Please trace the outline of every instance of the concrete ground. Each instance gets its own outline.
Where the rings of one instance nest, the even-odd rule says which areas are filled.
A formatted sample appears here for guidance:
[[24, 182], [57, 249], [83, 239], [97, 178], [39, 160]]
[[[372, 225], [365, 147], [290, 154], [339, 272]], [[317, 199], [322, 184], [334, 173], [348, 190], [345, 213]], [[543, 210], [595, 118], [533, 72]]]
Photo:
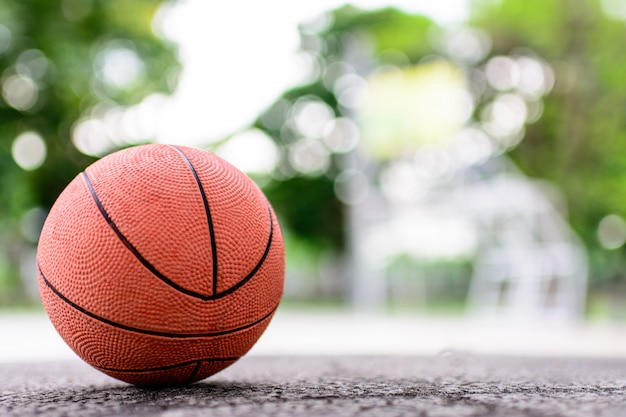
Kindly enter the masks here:
[[79, 361], [32, 364], [0, 364], [0, 415], [20, 417], [37, 416], [79, 416], [83, 417], [110, 416], [158, 416], [162, 417], [227, 416], [275, 417], [286, 416], [389, 416], [454, 417], [475, 416], [620, 417], [626, 415], [626, 360], [584, 359], [513, 358], [448, 353], [435, 356], [389, 356], [385, 357], [349, 356], [247, 357], [221, 373], [204, 381], [185, 387], [156, 390], [139, 389], [111, 379]]
[[474, 318], [456, 319], [397, 316], [279, 311], [260, 341], [247, 356], [220, 374], [191, 386], [158, 390], [139, 389], [114, 380], [83, 363], [68, 349], [43, 314], [0, 314], [0, 416], [86, 416], [159, 416], [163, 417], [206, 416], [402, 416], [439, 417], [490, 416], [609, 417], [626, 416], [626, 328], [612, 325], [566, 325], [511, 321], [485, 321]]
[[[458, 351], [482, 355], [526, 356], [541, 357], [571, 357], [626, 358], [626, 325], [605, 323], [563, 323], [537, 320], [533, 321], [502, 317], [489, 319], [469, 316], [461, 317], [428, 317], [411, 314], [360, 314], [351, 312], [299, 311], [280, 308], [268, 328], [249, 354], [262, 356], [305, 355], [434, 355], [447, 351]], [[58, 335], [43, 312], [26, 313], [0, 313], [0, 363], [55, 361], [63, 361], [76, 357]]]

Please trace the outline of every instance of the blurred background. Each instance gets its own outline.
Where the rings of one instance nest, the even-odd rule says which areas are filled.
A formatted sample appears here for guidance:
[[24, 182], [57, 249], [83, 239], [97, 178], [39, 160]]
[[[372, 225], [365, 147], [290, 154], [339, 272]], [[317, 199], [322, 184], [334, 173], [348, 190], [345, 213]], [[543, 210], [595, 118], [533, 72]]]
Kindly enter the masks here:
[[[536, 0], [358, 1], [320, 0], [311, 5], [284, 1], [200, 1], [4, 0], [0, 5], [0, 309], [5, 328], [19, 331], [25, 311], [41, 316], [34, 263], [38, 236], [48, 209], [71, 179], [96, 159], [121, 148], [149, 142], [184, 144], [214, 151], [251, 176], [265, 192], [277, 212], [286, 239], [287, 271], [284, 300], [275, 334], [285, 336], [304, 323], [310, 329], [335, 329], [335, 338], [348, 326], [367, 335], [376, 325], [393, 334], [422, 334], [421, 338], [393, 342], [370, 351], [412, 352], [420, 347], [487, 350], [508, 340], [509, 348], [530, 351], [519, 339], [555, 336], [551, 329], [578, 329], [545, 353], [556, 354], [584, 339], [598, 342], [586, 350], [618, 355], [626, 338], [621, 326], [626, 322], [626, 120], [621, 114], [626, 107], [625, 55], [621, 43], [626, 37], [626, 4], [621, 0]], [[266, 352], [286, 346], [268, 337]], [[491, 323], [470, 328], [469, 323]]]

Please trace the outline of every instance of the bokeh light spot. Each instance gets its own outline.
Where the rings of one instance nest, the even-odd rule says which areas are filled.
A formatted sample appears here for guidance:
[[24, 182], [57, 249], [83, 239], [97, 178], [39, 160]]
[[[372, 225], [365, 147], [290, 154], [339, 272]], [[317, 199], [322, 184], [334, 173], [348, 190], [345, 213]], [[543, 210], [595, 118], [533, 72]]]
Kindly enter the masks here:
[[498, 56], [489, 60], [486, 66], [486, 77], [489, 84], [495, 89], [503, 91], [509, 90], [516, 86], [518, 82], [520, 74], [519, 73], [519, 68], [515, 60], [509, 57], [502, 56]]
[[114, 44], [104, 50], [96, 61], [96, 69], [102, 81], [109, 86], [122, 90], [128, 87], [140, 77], [144, 70], [144, 64], [135, 52], [129, 48]]
[[484, 31], [476, 28], [460, 27], [448, 31], [443, 34], [439, 47], [443, 50], [448, 57], [453, 60], [468, 64], [475, 64], [483, 60], [490, 52], [492, 46], [491, 37]]
[[328, 122], [333, 119], [334, 115], [333, 110], [325, 103], [318, 99], [312, 99], [305, 97], [304, 99], [298, 100], [292, 108], [293, 114], [293, 121], [298, 132], [300, 132], [303, 136], [315, 138], [321, 137]]
[[599, 223], [597, 232], [598, 240], [604, 248], [611, 250], [617, 249], [623, 246], [626, 242], [626, 223], [623, 218], [615, 214], [611, 214], [604, 217]]
[[319, 140], [309, 138], [305, 138], [296, 142], [289, 147], [288, 159], [292, 166], [299, 172], [303, 174], [315, 175], [324, 173], [330, 164], [330, 156], [328, 150]]
[[36, 104], [39, 96], [38, 86], [31, 78], [19, 75], [12, 75], [5, 79], [2, 84], [2, 93], [5, 100], [11, 107], [21, 111], [28, 111]]
[[293, 73], [296, 74], [295, 78], [296, 84], [308, 84], [313, 82], [320, 77], [323, 71], [323, 60], [319, 54], [313, 52], [303, 51], [294, 55], [293, 60], [291, 64], [293, 68]]
[[16, 64], [16, 69], [19, 75], [35, 80], [39, 80], [45, 76], [50, 66], [50, 62], [44, 54], [40, 50], [34, 49], [30, 49], [21, 53], [18, 58]]
[[546, 64], [533, 58], [527, 57], [521, 57], [516, 60], [519, 70], [519, 78], [517, 86], [518, 91], [523, 94], [530, 97], [537, 98], [547, 93], [552, 89], [554, 82], [554, 77], [553, 72], [550, 67]]
[[606, 16], [618, 20], [626, 20], [626, 3], [622, 0], [602, 0], [601, 3], [602, 9]]
[[353, 74], [355, 70], [351, 65], [344, 61], [335, 61], [327, 65], [323, 73], [322, 77], [322, 81], [325, 87], [329, 90], [333, 90], [334, 86], [338, 79], [345, 75], [349, 74]]
[[269, 174], [276, 168], [279, 158], [279, 151], [274, 141], [263, 132], [257, 129], [251, 129], [238, 134], [234, 136], [227, 142], [217, 149], [216, 153], [223, 158], [244, 172], [255, 174]]
[[360, 108], [361, 106], [365, 104], [368, 90], [366, 80], [355, 74], [345, 74], [338, 79], [334, 84], [333, 89], [339, 103], [343, 107], [348, 110]]
[[40, 167], [45, 160], [47, 153], [46, 145], [42, 137], [37, 133], [30, 131], [28, 132], [24, 132], [15, 139], [12, 145], [12, 155], [14, 160], [22, 169], [30, 171], [34, 170]]
[[484, 162], [492, 156], [494, 152], [494, 148], [490, 139], [481, 129], [473, 127], [468, 127], [459, 131], [451, 140], [456, 159], [464, 165], [479, 165]]
[[99, 157], [102, 156], [112, 149], [112, 144], [107, 133], [107, 127], [101, 120], [95, 119], [87, 119], [78, 122], [74, 127], [72, 133], [72, 141], [76, 148], [82, 153], [86, 155]]
[[544, 106], [543, 101], [539, 100], [534, 101], [526, 101], [527, 115], [527, 123], [533, 123], [539, 120], [542, 115], [544, 110]]
[[332, 152], [339, 153], [345, 153], [351, 151], [358, 145], [360, 132], [356, 124], [350, 118], [341, 118], [333, 119], [327, 124], [324, 130], [323, 140], [326, 145]]
[[523, 127], [527, 119], [528, 114], [525, 102], [518, 94], [503, 94], [495, 98], [493, 102], [486, 106], [482, 113], [482, 119], [485, 123], [485, 129], [493, 136], [498, 139], [507, 138], [516, 135]]

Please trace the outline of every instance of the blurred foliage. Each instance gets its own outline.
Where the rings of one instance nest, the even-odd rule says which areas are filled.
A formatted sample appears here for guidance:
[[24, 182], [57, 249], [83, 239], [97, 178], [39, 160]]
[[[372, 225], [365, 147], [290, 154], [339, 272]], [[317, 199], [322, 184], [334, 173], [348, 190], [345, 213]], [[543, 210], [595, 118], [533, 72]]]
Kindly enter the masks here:
[[[284, 223], [296, 236], [316, 243], [321, 247], [340, 249], [345, 247], [345, 221], [339, 200], [335, 196], [334, 181], [345, 166], [345, 156], [340, 152], [331, 152], [329, 166], [323, 170], [311, 173], [299, 173], [290, 160], [289, 153], [292, 146], [304, 137], [293, 126], [293, 115], [289, 108], [302, 99], [322, 101], [328, 105], [336, 117], [351, 116], [350, 109], [341, 106], [332, 83], [321, 70], [310, 84], [296, 87], [282, 94], [268, 110], [260, 115], [254, 126], [271, 136], [282, 148], [282, 156], [278, 173], [264, 189], [280, 214]], [[302, 51], [311, 56], [323, 68], [342, 65], [361, 66], [350, 70], [365, 73], [372, 69], [371, 56], [380, 58], [378, 64], [393, 63], [398, 56], [416, 62], [432, 53], [427, 34], [435, 23], [426, 17], [411, 15], [393, 8], [367, 12], [348, 5], [330, 12], [331, 25], [320, 32], [316, 32], [304, 25], [300, 27]], [[346, 73], [340, 71], [336, 74], [337, 78]]]
[[[70, 180], [95, 159], [80, 153], [71, 141], [72, 126], [101, 103], [113, 105], [132, 105], [153, 92], [171, 92], [174, 87], [173, 78], [179, 67], [174, 46], [155, 35], [152, 27], [154, 14], [165, 1], [85, 0], [66, 0], [49, 2], [44, 0], [3, 0], [0, 4], [0, 131], [0, 286], [6, 291], [0, 291], [0, 303], [14, 300], [20, 294], [17, 268], [24, 250], [31, 244], [20, 229], [21, 221], [29, 210], [39, 207], [46, 211]], [[42, 166], [27, 171], [17, 164], [11, 154], [15, 138], [24, 132], [35, 132], [45, 142], [46, 156]], [[134, 76], [122, 73], [117, 59], [132, 59]]]
[[456, 259], [445, 262], [438, 261], [430, 262], [418, 261], [413, 257], [402, 254], [389, 261], [388, 274], [387, 306], [390, 311], [413, 311], [432, 314], [461, 314], [464, 310], [470, 282], [468, 278], [472, 272], [472, 266], [470, 260]]
[[542, 117], [527, 129], [524, 141], [511, 153], [514, 159], [528, 175], [554, 180], [563, 189], [568, 200], [571, 223], [585, 242], [591, 257], [591, 286], [602, 285], [603, 281], [626, 281], [623, 269], [625, 250], [608, 251], [598, 244], [597, 234], [598, 224], [603, 217], [614, 213], [626, 219], [626, 123], [622, 113], [626, 102], [626, 84], [624, 77], [626, 57], [618, 40], [626, 37], [626, 21], [610, 15], [601, 6], [620, 5], [620, 2], [589, 0], [502, 1], [476, 0], [473, 5], [473, 14], [470, 23], [486, 29], [493, 37], [493, 54], [506, 54], [518, 48], [530, 48], [549, 61], [554, 68], [556, 81], [554, 91], [545, 101], [545, 109]]
[[[293, 152], [307, 139], [294, 122], [294, 109], [306, 101], [324, 104], [335, 117], [352, 117], [355, 110], [343, 103], [335, 82], [345, 74], [364, 76], [381, 67], [404, 67], [443, 57], [460, 66], [470, 80], [484, 71], [487, 60], [497, 56], [534, 56], [548, 63], [554, 72], [555, 84], [551, 94], [541, 98], [542, 117], [526, 126], [523, 140], [506, 151], [527, 175], [552, 180], [562, 188], [568, 201], [570, 221], [590, 251], [592, 286], [626, 281], [624, 249], [609, 251], [597, 244], [598, 221], [610, 213], [626, 219], [626, 124], [621, 114], [626, 100], [626, 82], [622, 81], [626, 59], [619, 42], [626, 33], [626, 22], [608, 14], [602, 7], [617, 2], [605, 0], [472, 0], [469, 26], [483, 30], [491, 40], [490, 51], [478, 59], [463, 62], [453, 51], [443, 52], [435, 39], [450, 28], [442, 28], [427, 17], [412, 15], [390, 7], [368, 12], [348, 5], [329, 12], [324, 23], [304, 24], [300, 27], [301, 51], [311, 62], [310, 80], [285, 92], [252, 124], [279, 144], [281, 156], [276, 172], [261, 182], [292, 242], [305, 241], [302, 247], [320, 257], [325, 250], [340, 251], [346, 247], [346, 222], [336, 192], [336, 180], [353, 162], [345, 151], [322, 148], [324, 162], [314, 169], [301, 170], [294, 161]], [[151, 92], [172, 92], [179, 67], [174, 46], [154, 35], [152, 28], [153, 15], [164, 1], [63, 0], [58, 2], [5, 0], [0, 5], [0, 231], [0, 289], [0, 304], [20, 292], [17, 271], [24, 247], [34, 244], [24, 232], [22, 218], [34, 208], [48, 209], [64, 186], [93, 159], [80, 153], [71, 141], [72, 126], [104, 103], [123, 106], [135, 104]], [[37, 132], [46, 142], [47, 155], [42, 166], [29, 172], [16, 164], [11, 150], [15, 138], [27, 131]], [[119, 73], [107, 74], [107, 59], [119, 53], [138, 58], [137, 75], [130, 80], [118, 79]], [[20, 103], [11, 100], [10, 84], [34, 92], [36, 99]], [[480, 121], [481, 113], [497, 93], [488, 90], [479, 97], [471, 120]]]
[[343, 227], [342, 206], [334, 196], [333, 182], [326, 177], [315, 178], [303, 177], [295, 177], [279, 182], [275, 182], [264, 187], [264, 191], [276, 211], [281, 214], [281, 220], [289, 225], [289, 230], [294, 234], [307, 237], [307, 239], [318, 247], [331, 248], [343, 241]]
[[[605, 283], [626, 281], [624, 270], [624, 248], [612, 252], [600, 246], [597, 236], [598, 224], [603, 217], [614, 213], [626, 219], [626, 124], [622, 115], [626, 96], [626, 84], [623, 77], [626, 60], [619, 41], [626, 33], [626, 21], [609, 15], [601, 7], [612, 2], [596, 0], [548, 0], [544, 1], [492, 0], [473, 0], [468, 27], [486, 31], [492, 43], [490, 52], [477, 62], [464, 62], [449, 52], [445, 57], [461, 66], [470, 79], [485, 69], [486, 62], [492, 57], [534, 57], [548, 64], [555, 76], [555, 87], [538, 105], [543, 109], [542, 116], [526, 125], [523, 141], [505, 150], [528, 176], [552, 180], [561, 187], [568, 203], [570, 221], [590, 252], [592, 290]], [[443, 54], [432, 36], [447, 31], [425, 17], [411, 15], [392, 8], [369, 12], [346, 6], [330, 12], [328, 26], [319, 31], [301, 26], [302, 50], [312, 55], [322, 69], [310, 84], [286, 92], [258, 120], [255, 127], [264, 130], [283, 147], [283, 157], [278, 175], [268, 186], [286, 201], [296, 201], [304, 196], [303, 188], [294, 187], [293, 175], [302, 175], [290, 163], [288, 156], [290, 147], [300, 137], [284, 127], [293, 115], [287, 110], [282, 112], [281, 123], [264, 124], [264, 117], [285, 103], [292, 105], [304, 97], [314, 97], [325, 102], [337, 116], [350, 116], [350, 109], [342, 108], [332, 85], [325, 81], [325, 69], [338, 62], [345, 62], [355, 67], [348, 70], [364, 76], [381, 65], [410, 66]], [[338, 248], [344, 245], [335, 227], [345, 228], [340, 219], [317, 223], [317, 227], [301, 227], [299, 215], [308, 216], [297, 204], [282, 207], [290, 212], [284, 223], [305, 238], [324, 243], [332, 240]], [[307, 182], [319, 189], [327, 186], [326, 198], [336, 199], [330, 191], [332, 182], [346, 165], [344, 156], [333, 153], [330, 166], [323, 172], [307, 176]], [[472, 119], [480, 121], [480, 113], [498, 92], [485, 91], [476, 105]], [[331, 207], [334, 203], [319, 196], [318, 207]]]

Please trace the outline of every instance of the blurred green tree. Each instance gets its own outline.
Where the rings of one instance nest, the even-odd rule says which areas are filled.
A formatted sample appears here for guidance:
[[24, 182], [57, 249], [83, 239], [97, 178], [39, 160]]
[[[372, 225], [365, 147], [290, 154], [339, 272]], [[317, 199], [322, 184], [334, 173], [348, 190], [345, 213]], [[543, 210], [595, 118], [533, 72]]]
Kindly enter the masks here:
[[[41, 0], [3, 0], [0, 6], [0, 304], [20, 299], [23, 294], [17, 272], [22, 249], [35, 241], [37, 232], [29, 233], [23, 217], [28, 213], [27, 222], [35, 222], [52, 204], [60, 192], [74, 176], [95, 159], [78, 152], [71, 139], [73, 125], [103, 103], [125, 106], [135, 104], [150, 93], [172, 91], [179, 66], [174, 45], [156, 35], [153, 30], [153, 16], [166, 1], [82, 0], [63, 0], [56, 2]], [[40, 212], [31, 210], [41, 208]]]
[[[336, 83], [342, 76], [359, 74], [364, 75], [375, 65], [414, 63], [433, 52], [428, 42], [428, 32], [436, 25], [429, 18], [409, 14], [394, 8], [388, 8], [375, 11], [365, 11], [348, 5], [335, 10], [320, 19], [328, 19], [328, 26], [321, 28], [315, 28], [305, 24], [300, 27], [302, 53], [308, 55], [313, 63], [311, 82], [283, 93], [255, 122], [254, 127], [264, 131], [278, 143], [282, 150], [282, 157], [276, 175], [263, 187], [269, 199], [275, 204], [286, 226], [298, 237], [310, 241], [321, 249], [343, 249], [345, 245], [345, 220], [342, 214], [342, 204], [337, 198], [334, 190], [336, 177], [345, 168], [344, 154], [350, 150], [345, 148], [334, 149], [323, 145], [307, 148], [307, 139], [321, 139], [308, 137], [296, 120], [309, 103], [322, 104], [332, 113], [331, 118], [352, 117], [351, 109], [341, 103]], [[302, 158], [319, 159], [316, 163], [308, 164], [299, 162]], [[362, 69], [353, 67], [362, 64]]]
[[604, 217], [613, 213], [626, 219], [626, 126], [623, 111], [626, 98], [626, 83], [624, 79], [626, 56], [622, 51], [620, 42], [626, 35], [626, 15], [623, 2], [607, 0], [554, 0], [521, 2], [514, 0], [491, 1], [487, 0], [474, 0], [471, 24], [487, 29], [493, 39], [493, 54], [507, 54], [519, 48], [531, 48], [550, 62], [555, 72], [555, 89], [545, 101], [544, 115], [527, 129], [523, 142], [512, 152], [512, 156], [527, 174], [555, 181], [563, 188], [569, 202], [571, 223], [583, 239], [591, 255], [591, 284], [596, 287], [613, 279], [626, 285], [624, 270], [624, 248], [612, 251], [599, 245], [597, 233], [599, 224]]
[[[389, 8], [369, 12], [346, 5], [300, 27], [301, 51], [311, 64], [310, 81], [283, 93], [252, 125], [271, 136], [282, 150], [279, 166], [270, 178], [263, 179], [264, 188], [290, 235], [305, 240], [319, 251], [345, 248], [343, 206], [336, 194], [337, 181], [349, 163], [350, 139], [346, 136], [331, 144], [320, 132], [313, 119], [342, 122], [338, 135], [350, 135], [352, 110], [346, 88], [378, 67], [404, 67], [426, 61], [442, 54], [460, 67], [471, 81], [483, 85], [487, 62], [494, 57], [536, 57], [548, 63], [555, 76], [553, 92], [535, 103], [542, 117], [525, 126], [524, 139], [506, 150], [527, 175], [556, 181], [563, 189], [569, 203], [571, 221], [592, 254], [592, 283], [615, 278], [623, 281], [624, 249], [609, 251], [597, 244], [598, 223], [606, 216], [614, 213], [626, 219], [626, 128], [621, 113], [626, 95], [623, 70], [626, 60], [619, 41], [626, 34], [625, 16], [620, 0], [472, 0], [469, 26], [485, 30], [492, 42], [486, 55], [473, 59], [459, 46], [443, 52], [436, 41], [446, 30], [427, 18]], [[71, 138], [76, 121], [97, 111], [99, 105], [133, 105], [152, 92], [171, 92], [178, 67], [174, 46], [154, 34], [151, 20], [163, 1], [63, 0], [59, 2], [6, 0], [0, 3], [0, 288], [17, 288], [16, 271], [21, 245], [37, 238], [23, 228], [23, 218], [37, 216], [36, 207], [47, 209], [69, 180], [93, 160], [75, 148]], [[473, 120], [480, 122], [481, 114], [499, 92], [484, 89], [474, 109]], [[12, 293], [0, 290], [0, 303], [8, 300]], [[44, 149], [46, 157], [36, 158]]]
[[[342, 281], [341, 262], [334, 264], [332, 278], [322, 278], [330, 260], [339, 261], [336, 253], [345, 253], [348, 245], [346, 207], [337, 196], [337, 186], [342, 174], [350, 165], [351, 154], [357, 141], [356, 124], [352, 121], [353, 111], [346, 96], [342, 96], [340, 78], [344, 77], [343, 89], [346, 90], [376, 67], [386, 65], [405, 65], [417, 62], [432, 53], [427, 34], [436, 25], [430, 18], [409, 14], [393, 7], [368, 12], [347, 4], [299, 27], [301, 42], [300, 52], [311, 63], [309, 82], [284, 92], [266, 111], [262, 112], [252, 127], [264, 132], [279, 145], [281, 157], [277, 168], [263, 188], [276, 210], [284, 227], [288, 230], [286, 242], [288, 252], [301, 253], [303, 247], [311, 261], [303, 264], [308, 276], [318, 276], [319, 281], [332, 280], [326, 284], [318, 283], [319, 289], [309, 296], [345, 302], [348, 297], [349, 284]], [[297, 271], [298, 265], [291, 265]]]
[[[304, 107], [303, 102], [323, 102], [335, 117], [350, 116], [350, 109], [342, 104], [337, 79], [350, 74], [366, 75], [381, 66], [410, 66], [443, 55], [461, 68], [472, 85], [482, 91], [472, 91], [476, 101], [472, 119], [480, 125], [486, 109], [497, 96], [512, 90], [490, 86], [485, 79], [488, 62], [497, 56], [511, 60], [531, 58], [531, 65], [541, 64], [555, 82], [535, 97], [530, 97], [527, 104], [538, 117], [530, 116], [521, 132], [523, 136], [504, 149], [528, 176], [552, 180], [561, 187], [568, 202], [570, 221], [583, 240], [591, 254], [591, 283], [597, 286], [610, 279], [626, 280], [623, 270], [625, 249], [610, 251], [600, 245], [597, 236], [599, 222], [610, 213], [626, 218], [626, 126], [621, 114], [626, 94], [626, 84], [623, 79], [626, 56], [621, 53], [619, 40], [626, 34], [626, 14], [619, 0], [554, 0], [521, 2], [516, 0], [473, 0], [467, 27], [479, 30], [475, 36], [487, 35], [485, 55], [474, 58], [468, 55], [463, 42], [446, 46], [439, 43], [447, 31], [454, 32], [454, 28], [440, 27], [427, 18], [408, 14], [392, 8], [366, 12], [350, 6], [337, 9], [301, 28], [301, 50], [310, 56], [314, 67], [311, 82], [284, 93], [257, 121], [255, 126], [269, 134], [282, 147], [282, 159], [277, 174], [265, 187], [269, 196], [280, 195], [285, 224], [302, 238], [317, 242], [320, 248], [329, 244], [340, 249], [346, 244], [337, 229], [345, 229], [344, 219], [339, 216], [341, 205], [332, 190], [334, 181], [346, 165], [343, 153], [330, 150], [320, 151], [310, 146], [310, 154], [327, 152], [328, 160], [315, 170], [299, 167], [297, 154], [308, 133], [299, 131], [298, 114]], [[315, 190], [326, 188], [313, 205], [289, 204], [300, 199], [307, 193], [293, 177], [306, 177], [306, 183], [316, 184]], [[316, 222], [320, 211], [336, 214], [332, 221]], [[302, 221], [313, 224], [303, 227]]]

